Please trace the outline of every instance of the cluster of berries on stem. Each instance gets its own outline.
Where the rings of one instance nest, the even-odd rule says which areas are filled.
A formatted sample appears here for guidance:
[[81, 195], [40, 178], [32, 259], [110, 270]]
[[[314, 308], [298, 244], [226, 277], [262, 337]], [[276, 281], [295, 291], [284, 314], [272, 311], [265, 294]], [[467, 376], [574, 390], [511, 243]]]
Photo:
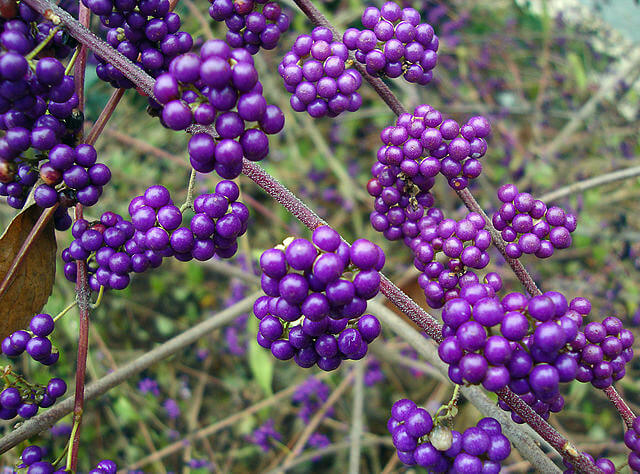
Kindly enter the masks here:
[[275, 357], [282, 360], [293, 358], [298, 365], [307, 368], [316, 364], [324, 371], [334, 370], [346, 359], [358, 360], [366, 355], [368, 346], [381, 332], [380, 322], [373, 316], [365, 313], [368, 301], [378, 293], [381, 279], [379, 272], [384, 265], [385, 255], [378, 246], [364, 239], [357, 240], [350, 246], [340, 239], [339, 234], [328, 226], [320, 226], [314, 230], [312, 241], [301, 238], [286, 240], [283, 245], [265, 251], [261, 256], [260, 265], [262, 270], [261, 285], [266, 295], [258, 299], [254, 306], [254, 314], [260, 320], [257, 340], [260, 345], [271, 350]]

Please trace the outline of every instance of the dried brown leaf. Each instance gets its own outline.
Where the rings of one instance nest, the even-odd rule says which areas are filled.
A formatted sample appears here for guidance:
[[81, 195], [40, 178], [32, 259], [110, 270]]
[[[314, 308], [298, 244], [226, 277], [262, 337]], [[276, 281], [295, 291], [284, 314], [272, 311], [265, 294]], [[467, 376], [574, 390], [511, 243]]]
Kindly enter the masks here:
[[[0, 293], [0, 340], [17, 330], [26, 328], [33, 314], [38, 313], [43, 307], [52, 291], [55, 274], [56, 242], [53, 223], [50, 219], [35, 239], [21, 262], [13, 274], [6, 289]], [[32, 205], [15, 216], [0, 239], [0, 283], [4, 278], [11, 267], [13, 261], [26, 241], [42, 212], [38, 206]]]

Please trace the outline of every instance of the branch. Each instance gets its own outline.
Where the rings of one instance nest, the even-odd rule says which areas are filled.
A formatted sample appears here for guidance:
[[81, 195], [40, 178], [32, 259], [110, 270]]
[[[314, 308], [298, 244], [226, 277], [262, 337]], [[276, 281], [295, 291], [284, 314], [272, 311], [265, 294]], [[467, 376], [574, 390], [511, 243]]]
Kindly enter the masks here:
[[636, 416], [623, 398], [619, 394], [612, 385], [603, 390], [606, 395], [609, 399], [614, 405], [621, 416], [628, 429], [631, 429], [634, 420]]
[[[624, 169], [615, 171], [581, 181], [576, 182], [572, 184], [550, 192], [539, 197], [541, 201], [546, 202], [555, 201], [561, 198], [579, 193], [588, 189], [618, 181], [635, 177], [640, 175], [640, 166], [635, 166]], [[634, 159], [637, 160], [638, 156]]]
[[[87, 386], [84, 395], [84, 401], [96, 399], [118, 385], [146, 369], [191, 345], [198, 340], [250, 310], [254, 302], [262, 293], [256, 292], [212, 317], [205, 320], [123, 366]], [[0, 439], [0, 454], [4, 453], [21, 442], [50, 427], [73, 410], [74, 400], [73, 396], [67, 398], [46, 411], [25, 422], [18, 428], [12, 431]]]
[[[76, 263], [77, 271], [77, 277], [75, 289], [79, 312], [78, 349], [77, 350], [73, 419], [73, 425], [66, 467], [73, 472], [77, 471], [78, 454], [80, 442], [81, 425], [84, 408], [84, 396], [89, 337], [90, 290], [88, 277], [87, 262], [79, 259]], [[75, 79], [75, 90], [79, 100], [78, 110], [84, 114], [84, 82], [88, 51], [87, 46], [82, 44], [74, 69]], [[83, 26], [88, 27], [90, 23], [91, 11], [79, 0], [79, 20]], [[75, 209], [75, 220], [83, 219], [83, 204], [77, 203]], [[84, 134], [84, 123], [80, 133], [80, 139]]]
[[107, 103], [100, 114], [100, 115], [90, 130], [90, 131], [85, 140], [86, 144], [94, 145], [100, 135], [103, 131], [108, 121], [111, 117], [124, 94], [125, 89], [122, 88], [114, 90]]
[[[296, 457], [289, 466], [288, 469], [292, 469], [294, 467], [309, 461], [313, 461], [318, 458], [341, 451], [341, 450], [349, 448], [351, 444], [349, 441], [343, 441], [341, 442], [333, 443], [325, 448], [310, 451]], [[362, 447], [383, 445], [393, 448], [392, 440], [388, 437], [376, 436], [369, 436], [361, 442]], [[266, 474], [281, 474], [283, 471], [279, 468], [268, 471]]]

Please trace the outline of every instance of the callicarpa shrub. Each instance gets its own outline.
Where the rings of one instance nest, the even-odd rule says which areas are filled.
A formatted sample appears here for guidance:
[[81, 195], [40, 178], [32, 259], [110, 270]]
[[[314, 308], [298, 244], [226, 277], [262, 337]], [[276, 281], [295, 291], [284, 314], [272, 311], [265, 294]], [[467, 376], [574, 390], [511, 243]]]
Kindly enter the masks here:
[[[57, 6], [45, 0], [1, 0], [0, 7], [0, 192], [9, 207], [21, 209], [1, 239], [3, 257], [0, 296], [13, 315], [2, 328], [3, 359], [0, 418], [10, 422], [0, 443], [3, 454], [73, 411], [67, 446], [59, 453], [34, 444], [23, 445], [11, 472], [44, 473], [78, 472], [83, 404], [220, 327], [218, 316], [207, 319], [122, 369], [117, 369], [85, 388], [90, 312], [101, 302], [132, 286], [138, 273], [160, 273], [174, 262], [202, 261], [218, 264], [237, 255], [255, 214], [266, 207], [248, 194], [242, 176], [251, 180], [311, 231], [276, 229], [282, 237], [257, 253], [243, 252], [241, 273], [249, 283], [235, 281], [223, 320], [239, 317], [225, 332], [230, 353], [239, 358], [247, 352], [294, 363], [310, 373], [347, 373], [335, 393], [317, 374], [289, 394], [309, 433], [287, 451], [286, 468], [307, 444], [320, 450], [329, 449], [330, 440], [315, 429], [367, 361], [370, 369], [360, 377], [370, 386], [392, 375], [371, 353], [385, 353], [383, 332], [398, 323], [379, 302], [383, 294], [424, 336], [415, 345], [434, 348], [429, 366], [456, 387], [449, 402], [428, 401], [423, 408], [400, 392], [388, 407], [385, 443], [393, 447], [401, 463], [431, 472], [498, 473], [515, 448], [540, 472], [549, 472], [552, 463], [519, 425], [527, 424], [560, 455], [566, 472], [616, 473], [614, 462], [579, 450], [547, 422], [570, 401], [564, 386], [575, 381], [605, 392], [628, 427], [623, 442], [629, 450], [627, 468], [640, 472], [640, 423], [613, 385], [624, 378], [633, 357], [634, 335], [617, 316], [594, 314], [589, 298], [554, 288], [539, 289], [519, 258], [546, 259], [570, 246], [580, 223], [577, 214], [504, 182], [491, 197], [494, 210], [491, 219], [469, 190], [482, 180], [483, 161], [496, 130], [487, 116], [471, 114], [460, 122], [449, 116], [447, 105], [417, 104], [409, 113], [390, 89], [401, 75], [411, 88], [432, 89], [438, 81], [439, 13], [423, 18], [419, 10], [403, 4], [362, 5], [361, 21], [340, 33], [310, 0], [296, 0], [296, 13], [273, 1], [215, 0], [208, 6], [188, 2], [211, 32], [210, 19], [220, 36], [205, 38], [201, 30], [189, 32], [175, 0], [82, 0], [76, 5]], [[377, 243], [358, 235], [351, 244], [256, 162], [265, 160], [274, 169], [292, 111], [308, 113], [311, 128], [344, 113], [355, 118], [363, 109], [366, 81], [398, 117], [375, 131], [381, 142], [367, 160], [371, 178], [360, 186], [374, 200], [368, 224], [382, 239]], [[127, 214], [106, 207], [103, 196], [118, 192], [116, 162], [93, 147], [127, 89], [146, 99], [146, 113], [172, 137], [189, 134], [183, 161], [191, 173], [184, 203], [173, 201], [180, 190], [156, 184], [129, 195]], [[71, 383], [47, 371], [60, 360], [55, 324], [77, 305], [79, 310], [75, 395], [60, 402]], [[65, 279], [75, 284], [76, 300], [57, 315], [41, 312], [53, 286], [54, 259], [47, 268], [37, 264], [43, 252], [55, 258], [55, 239], [68, 240], [58, 259]], [[84, 131], [85, 69], [93, 59], [96, 77], [116, 90], [88, 134]], [[383, 274], [398, 274], [389, 262], [396, 253], [413, 262], [422, 299], [414, 301]], [[284, 441], [278, 424], [271, 418], [245, 437], [265, 452]], [[474, 421], [458, 416], [459, 394], [479, 405], [485, 416]], [[92, 473], [116, 473], [118, 460], [85, 459]], [[159, 397], [158, 382], [146, 377], [137, 386], [142, 396]], [[277, 75], [263, 76], [263, 54], [277, 55]], [[181, 408], [173, 397], [162, 403], [168, 420], [180, 418]], [[30, 277], [43, 289], [26, 304], [15, 299], [29, 290]], [[458, 219], [448, 204], [455, 193], [469, 211]], [[198, 192], [199, 177], [215, 176], [216, 186]], [[24, 374], [25, 353], [39, 364], [37, 373]], [[302, 26], [302, 13], [316, 26], [289, 33], [291, 25]], [[445, 36], [464, 25], [462, 20], [443, 24]], [[512, 271], [525, 290], [508, 291]], [[190, 468], [214, 469], [211, 465], [192, 460]], [[351, 209], [334, 195], [325, 202]], [[251, 329], [253, 342], [243, 341], [239, 335]], [[258, 279], [261, 293], [247, 294]], [[441, 308], [439, 321], [426, 311]], [[210, 360], [206, 349], [198, 360]], [[85, 456], [100, 456], [87, 448]]]

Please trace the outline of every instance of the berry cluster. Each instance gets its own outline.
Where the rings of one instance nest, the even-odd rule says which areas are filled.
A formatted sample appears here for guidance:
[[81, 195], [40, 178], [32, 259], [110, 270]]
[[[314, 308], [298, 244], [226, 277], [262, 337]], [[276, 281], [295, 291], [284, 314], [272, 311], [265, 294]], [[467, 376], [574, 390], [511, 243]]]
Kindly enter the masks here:
[[[170, 0], [106, 0], [82, 0], [84, 5], [100, 18], [102, 24], [107, 27], [106, 42], [155, 78], [166, 70], [171, 60], [180, 54], [186, 53], [191, 50], [193, 43], [191, 35], [185, 32], [179, 32], [181, 21], [179, 15], [171, 11]], [[102, 80], [109, 83], [115, 88], [131, 88], [135, 86], [116, 67], [97, 55], [99, 64], [96, 68], [96, 75]]]
[[570, 213], [565, 212], [562, 208], [555, 206], [547, 208], [546, 204], [540, 200], [536, 200], [528, 193], [519, 193], [517, 187], [512, 184], [505, 184], [498, 189], [498, 197], [503, 203], [499, 210], [494, 213], [492, 220], [496, 229], [500, 231], [504, 240], [508, 243], [505, 250], [508, 256], [512, 258], [518, 258], [523, 254], [533, 254], [540, 258], [547, 258], [553, 255], [554, 249], [561, 249], [568, 248], [572, 242], [571, 233], [577, 228], [577, 217]]
[[635, 418], [633, 421], [632, 428], [627, 430], [624, 435], [624, 440], [625, 444], [631, 451], [628, 457], [628, 466], [634, 471], [640, 471], [640, 418]]
[[[17, 416], [28, 419], [36, 415], [39, 408], [46, 408], [52, 406], [58, 398], [64, 394], [67, 388], [66, 383], [60, 378], [51, 378], [46, 386], [30, 383], [12, 370], [4, 371], [5, 387], [0, 393], [0, 419], [10, 420]], [[53, 348], [48, 336], [54, 331], [54, 319], [48, 314], [37, 314], [31, 319], [29, 327], [32, 333], [22, 330], [17, 331], [6, 337], [1, 344], [2, 352], [9, 357], [17, 357], [25, 351], [35, 360], [45, 365], [52, 365], [60, 358], [57, 350]]]
[[384, 128], [380, 135], [383, 145], [378, 149], [377, 158], [381, 164], [399, 166], [404, 174], [409, 177], [421, 175], [426, 178], [434, 177], [439, 173], [444, 174], [452, 188], [458, 190], [466, 188], [470, 180], [478, 177], [483, 169], [479, 160], [487, 151], [486, 137], [490, 134], [491, 128], [487, 119], [481, 116], [471, 117], [462, 127], [454, 119], [443, 119], [442, 114], [431, 106], [424, 104], [417, 107], [412, 114], [406, 113], [399, 116], [395, 125]]
[[[64, 474], [68, 472], [64, 469], [55, 470], [55, 464], [42, 460], [45, 451], [40, 447], [36, 445], [30, 445], [23, 450], [21, 456], [22, 463], [17, 466], [20, 469], [28, 467], [28, 474]], [[93, 470], [89, 471], [89, 474], [115, 474], [117, 470], [117, 466], [115, 462], [107, 459], [99, 462]]]
[[[60, 199], [72, 199], [87, 207], [97, 203], [102, 193], [102, 187], [111, 180], [111, 172], [105, 164], [96, 163], [97, 153], [93, 146], [86, 144], [80, 144], [74, 148], [64, 144], [58, 144], [49, 151], [48, 161], [40, 167], [40, 176], [44, 183], [38, 186], [34, 192], [34, 201], [43, 208], [53, 207]], [[67, 187], [62, 190], [56, 190], [56, 186], [62, 183]], [[66, 192], [71, 189], [71, 193]]]
[[[435, 308], [441, 307], [444, 301], [458, 296], [458, 289], [460, 278], [466, 275], [467, 268], [482, 269], [490, 262], [487, 250], [491, 244], [491, 235], [485, 228], [485, 219], [473, 211], [461, 220], [443, 219], [442, 212], [429, 212], [418, 222], [419, 234], [412, 239], [409, 245], [413, 253], [415, 267], [422, 272], [418, 281], [425, 294], [428, 305]], [[495, 281], [493, 291], [499, 291], [503, 285], [498, 274], [492, 274]], [[478, 281], [469, 274], [462, 282], [469, 283], [470, 277], [474, 283]], [[437, 259], [440, 253], [444, 254], [445, 259]]]
[[625, 366], [633, 357], [633, 349], [634, 335], [630, 330], [624, 329], [622, 321], [618, 317], [608, 316], [601, 322], [589, 322], [571, 343], [572, 349], [580, 356], [576, 379], [581, 382], [590, 382], [595, 387], [601, 389], [608, 387], [615, 381], [622, 379], [626, 373]]
[[[444, 324], [442, 334], [444, 339], [438, 350], [440, 358], [449, 365], [449, 376], [456, 383], [482, 384], [487, 390], [496, 391], [507, 385], [544, 418], [548, 418], [550, 412], [559, 412], [565, 404], [558, 385], [576, 380], [583, 382], [593, 381], [598, 388], [604, 388], [624, 375], [624, 366], [632, 357], [633, 334], [623, 329], [617, 318], [606, 318], [606, 324], [590, 323], [584, 328], [591, 338], [587, 340], [585, 334], [580, 331], [583, 319], [590, 312], [590, 303], [584, 298], [574, 298], [569, 305], [561, 293], [551, 291], [531, 298], [519, 293], [506, 294], [501, 300], [487, 293], [486, 286], [475, 284], [461, 287], [459, 297], [446, 301], [442, 314]], [[607, 352], [593, 342], [586, 343], [592, 339], [606, 347]], [[522, 422], [521, 418], [512, 413], [513, 421]], [[498, 402], [503, 409], [510, 410], [506, 404]]]
[[215, 21], [224, 21], [228, 29], [226, 36], [226, 41], [232, 48], [243, 48], [252, 54], [256, 54], [260, 48], [270, 50], [275, 48], [282, 34], [289, 30], [290, 18], [277, 3], [266, 0], [212, 0], [209, 9], [209, 14]]
[[374, 210], [370, 215], [370, 223], [375, 230], [382, 233], [385, 238], [391, 241], [403, 239], [407, 242], [418, 234], [418, 221], [425, 215], [425, 209], [431, 208], [435, 202], [429, 190], [433, 187], [434, 181], [433, 177], [418, 173], [408, 175], [400, 166], [393, 164], [388, 165], [377, 161], [371, 168], [372, 176], [367, 185], [367, 191], [374, 199]]
[[[51, 168], [47, 160], [51, 149], [62, 143], [75, 145], [77, 133], [84, 119], [81, 113], [73, 110], [78, 106], [78, 98], [74, 91], [74, 78], [65, 74], [65, 67], [58, 59], [51, 57], [44, 57], [36, 61], [30, 61], [25, 58], [19, 47], [8, 41], [9, 50], [0, 55], [0, 129], [6, 131], [0, 139], [0, 195], [7, 196], [7, 203], [14, 208], [21, 209], [30, 190], [37, 180], [39, 163], [44, 160], [41, 177], [49, 176]], [[5, 29], [10, 22], [16, 29], [5, 30], [0, 36], [8, 35], [11, 39], [14, 32], [18, 37], [24, 38], [23, 30], [30, 31], [28, 24], [16, 18], [5, 24]], [[72, 202], [67, 200], [64, 207], [68, 207]], [[58, 216], [62, 217], [62, 209]], [[61, 178], [57, 176], [59, 183]]]
[[131, 272], [140, 273], [148, 269], [159, 267], [164, 257], [172, 256], [181, 261], [188, 261], [194, 258], [203, 261], [217, 255], [222, 258], [231, 258], [237, 251], [237, 238], [245, 233], [249, 216], [248, 208], [238, 201], [239, 189], [233, 181], [220, 181], [214, 193], [202, 194], [194, 200], [195, 214], [190, 223], [190, 227], [181, 227], [183, 217], [180, 209], [173, 204], [168, 190], [158, 185], [148, 188], [143, 195], [133, 199], [129, 206], [130, 222], [112, 212], [104, 212], [99, 222], [91, 223], [85, 220], [77, 220], [71, 231], [75, 239], [62, 254], [65, 277], [73, 282], [77, 278], [75, 260], [88, 260], [90, 277], [89, 282], [92, 289], [97, 292], [102, 285], [107, 289], [124, 289], [129, 285]]
[[[222, 40], [209, 40], [203, 44], [199, 55], [191, 53], [179, 56], [171, 62], [168, 72], [159, 76], [154, 87], [154, 93], [158, 101], [164, 105], [161, 116], [164, 125], [174, 130], [183, 130], [195, 123], [199, 125], [213, 125], [220, 138], [216, 139], [205, 133], [197, 133], [189, 140], [189, 154], [192, 167], [203, 174], [214, 170], [224, 179], [233, 179], [241, 173], [243, 157], [252, 161], [262, 160], [268, 154], [269, 146], [267, 135], [277, 133], [284, 127], [284, 115], [276, 105], [268, 105], [262, 94], [262, 87], [251, 56], [245, 49], [232, 49]], [[246, 122], [257, 122], [257, 127], [248, 127]]]
[[38, 314], [31, 319], [30, 323], [30, 327], [32, 334], [23, 330], [19, 330], [4, 338], [1, 344], [2, 353], [9, 357], [16, 357], [20, 355], [25, 351], [35, 360], [45, 365], [52, 365], [57, 362], [59, 355], [57, 349], [53, 348], [51, 342], [47, 337], [53, 332], [55, 325], [53, 319], [49, 314]]
[[368, 73], [372, 75], [382, 75], [392, 78], [396, 78], [402, 75], [408, 82], [426, 86], [432, 79], [432, 69], [436, 66], [439, 41], [432, 27], [426, 23], [421, 23], [420, 13], [412, 8], [402, 8], [394, 2], [385, 2], [380, 9], [372, 6], [365, 8], [362, 17], [363, 31], [352, 28], [346, 30], [343, 37], [344, 44], [351, 50], [355, 50], [355, 59], [365, 65]]
[[44, 18], [24, 2], [6, 2], [1, 6], [0, 17], [0, 43], [5, 51], [13, 51], [24, 56], [36, 48], [39, 44], [44, 43], [42, 50], [35, 57], [43, 57], [48, 56], [63, 59], [69, 56], [77, 44], [75, 39], [62, 29], [56, 28], [50, 20]]
[[394, 403], [387, 426], [390, 433], [400, 461], [407, 465], [418, 465], [425, 468], [430, 472], [489, 473], [499, 473], [501, 466], [500, 462], [507, 458], [511, 451], [510, 441], [502, 434], [499, 422], [492, 418], [483, 418], [473, 427], [468, 428], [462, 433], [434, 423], [432, 417], [425, 409], [417, 407], [412, 400], [402, 399]]
[[305, 111], [314, 118], [326, 116], [334, 117], [345, 111], [357, 111], [362, 104], [362, 98], [357, 92], [362, 83], [362, 78], [359, 72], [354, 69], [345, 70], [348, 57], [348, 50], [344, 44], [333, 39], [333, 34], [330, 29], [323, 27], [316, 27], [310, 34], [298, 36], [290, 52], [285, 55], [277, 68], [284, 81], [286, 90], [292, 94], [290, 101], [291, 107], [298, 112]]
[[378, 246], [364, 239], [357, 240], [350, 246], [340, 239], [339, 234], [328, 226], [320, 226], [314, 230], [312, 242], [305, 239], [287, 239], [283, 245], [264, 251], [259, 262], [262, 270], [261, 285], [266, 295], [258, 299], [254, 306], [254, 314], [260, 320], [257, 340], [260, 345], [271, 350], [274, 356], [281, 360], [294, 359], [299, 366], [307, 368], [317, 364], [324, 371], [334, 370], [346, 359], [358, 360], [365, 356], [369, 345], [380, 333], [380, 322], [373, 316], [365, 313], [368, 301], [378, 293], [381, 279], [378, 272], [384, 265], [384, 254]]

